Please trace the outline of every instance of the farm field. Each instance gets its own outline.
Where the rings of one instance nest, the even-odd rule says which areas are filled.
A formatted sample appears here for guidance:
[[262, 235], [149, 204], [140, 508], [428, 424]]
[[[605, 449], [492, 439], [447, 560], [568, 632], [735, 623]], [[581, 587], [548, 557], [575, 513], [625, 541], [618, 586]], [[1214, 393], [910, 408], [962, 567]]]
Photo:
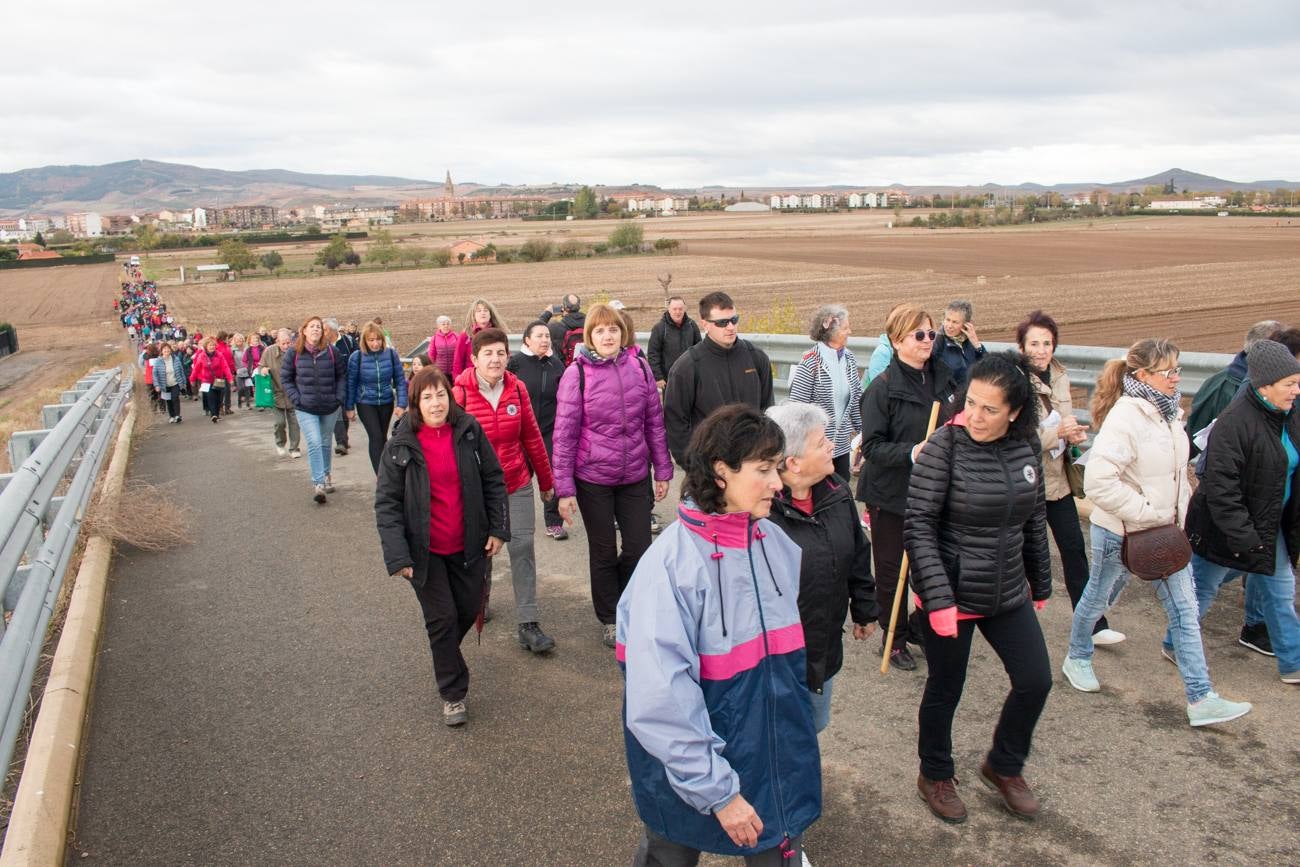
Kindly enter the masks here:
[[[858, 334], [878, 334], [887, 310], [899, 300], [918, 299], [937, 314], [948, 299], [965, 296], [975, 304], [980, 334], [987, 339], [1007, 340], [1023, 312], [1040, 306], [1058, 317], [1065, 343], [1120, 346], [1144, 336], [1168, 335], [1190, 350], [1235, 352], [1248, 325], [1265, 317], [1300, 323], [1300, 226], [1248, 218], [1142, 218], [976, 230], [886, 229], [891, 213], [863, 215], [713, 215], [645, 220], [646, 235], [682, 238], [685, 253], [407, 270], [399, 269], [168, 287], [167, 296], [189, 323], [204, 328], [297, 323], [311, 312], [361, 321], [380, 314], [403, 348], [412, 346], [432, 330], [436, 315], [446, 312], [460, 328], [470, 299], [491, 298], [515, 330], [566, 292], [624, 300], [643, 331], [657, 318], [663, 295], [656, 277], [671, 272], [673, 292], [692, 300], [718, 288], [733, 294], [748, 326], [797, 328], [809, 308], [828, 299], [847, 303]], [[474, 227], [493, 231], [472, 235], [508, 246], [542, 233], [556, 241], [567, 236], [545, 232], [568, 224], [486, 221], [482, 223], [394, 226], [394, 235], [407, 243], [425, 242], [405, 235], [408, 228], [428, 229], [427, 242], [470, 236]], [[169, 260], [212, 261], [211, 250], [151, 256], [155, 270]], [[605, 221], [580, 227], [594, 241], [616, 224]], [[310, 258], [314, 244], [283, 252]]]

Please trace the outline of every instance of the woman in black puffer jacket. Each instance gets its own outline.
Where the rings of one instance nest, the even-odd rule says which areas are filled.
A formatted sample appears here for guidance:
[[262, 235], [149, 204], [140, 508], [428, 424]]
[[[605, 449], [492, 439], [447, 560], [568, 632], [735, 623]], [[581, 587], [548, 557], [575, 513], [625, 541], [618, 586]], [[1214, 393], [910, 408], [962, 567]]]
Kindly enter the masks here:
[[910, 482], [903, 540], [911, 560], [911, 584], [925, 613], [923, 632], [929, 672], [919, 714], [920, 793], [936, 816], [950, 822], [965, 821], [966, 811], [955, 791], [955, 769], [951, 754], [951, 725], [964, 684], [974, 629], [978, 627], [1009, 673], [1012, 687], [979, 776], [1001, 795], [1008, 810], [1024, 819], [1036, 817], [1040, 806], [1021, 775], [1035, 726], [1051, 687], [1052, 677], [1045, 642], [1033, 609], [1041, 609], [1052, 591], [1046, 526], [1045, 491], [1037, 432], [1036, 401], [1030, 386], [1028, 360], [1014, 353], [986, 356], [971, 367], [964, 411], [953, 424], [938, 430], [920, 450]]

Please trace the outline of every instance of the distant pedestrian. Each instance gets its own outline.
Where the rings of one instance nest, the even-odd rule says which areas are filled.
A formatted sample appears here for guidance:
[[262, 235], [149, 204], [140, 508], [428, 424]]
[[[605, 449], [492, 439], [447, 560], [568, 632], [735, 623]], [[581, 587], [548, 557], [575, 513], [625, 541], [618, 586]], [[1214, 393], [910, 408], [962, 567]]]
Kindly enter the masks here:
[[231, 335], [224, 330], [219, 330], [216, 335], [216, 343], [217, 349], [223, 356], [231, 373], [226, 384], [221, 390], [221, 397], [224, 411], [228, 416], [231, 412], [231, 403], [232, 393], [238, 386], [238, 381], [236, 373], [238, 365], [235, 360], [234, 355], [229, 343]]
[[717, 408], [734, 403], [743, 403], [761, 411], [773, 404], [771, 365], [765, 352], [749, 341], [739, 337], [738, 325], [740, 318], [733, 300], [724, 292], [712, 292], [700, 299], [699, 310], [705, 333], [704, 339], [683, 354], [670, 371], [664, 395], [666, 432], [672, 456], [679, 465], [685, 465], [687, 447], [695, 427]]
[[443, 703], [442, 721], [450, 727], [467, 722], [466, 698], [470, 674], [459, 645], [483, 609], [487, 563], [510, 537], [506, 489], [502, 468], [479, 423], [450, 399], [450, 383], [440, 369], [429, 365], [412, 379], [412, 411], [399, 421], [381, 459], [375, 490], [375, 516], [387, 573], [410, 581], [421, 607], [432, 656], [436, 684]]
[[[471, 302], [467, 314], [464, 330], [459, 333], [457, 347], [453, 362], [453, 371], [451, 376], [453, 383], [467, 369], [473, 369], [473, 357], [472, 339], [478, 332], [488, 328], [494, 328], [504, 332], [508, 329], [494, 307], [487, 299], [479, 298]], [[429, 355], [433, 358], [433, 349], [431, 345]]]
[[411, 357], [410, 374], [408, 377], [408, 392], [409, 390], [409, 383], [416, 373], [425, 367], [434, 366], [431, 358], [426, 354], [418, 354]]
[[541, 629], [537, 596], [537, 579], [534, 543], [535, 516], [533, 478], [535, 473], [543, 502], [554, 497], [554, 484], [550, 463], [526, 387], [507, 369], [508, 337], [499, 328], [486, 328], [474, 336], [470, 368], [457, 377], [452, 387], [453, 399], [478, 419], [502, 465], [508, 492], [510, 537], [508, 548], [516, 608], [517, 636], [520, 645], [535, 655], [554, 649], [555, 641]]
[[822, 790], [818, 744], [806, 691], [804, 634], [796, 597], [801, 559], [799, 547], [768, 516], [781, 482], [777, 469], [784, 448], [780, 428], [752, 405], [722, 406], [695, 428], [687, 455], [680, 519], [668, 526], [642, 557], [617, 607], [617, 658], [625, 671], [624, 737], [633, 801], [645, 827], [634, 865], [695, 865], [701, 851], [744, 857], [753, 865], [799, 865], [804, 834], [820, 815]]
[[662, 407], [649, 365], [626, 343], [625, 326], [619, 312], [604, 304], [595, 304], [586, 314], [583, 347], [564, 374], [559, 386], [554, 437], [555, 477], [560, 513], [568, 523], [580, 508], [587, 533], [592, 599], [598, 621], [602, 624], [604, 644], [612, 649], [615, 643], [615, 617], [618, 600], [651, 540], [650, 527], [652, 504], [665, 496], [674, 473], [665, 438]]
[[253, 405], [253, 389], [250, 383], [251, 377], [251, 368], [246, 364], [245, 355], [248, 348], [244, 335], [235, 332], [230, 338], [229, 346], [234, 360], [235, 372], [234, 390], [236, 394], [236, 408], [240, 409], [246, 406], [251, 409]]
[[439, 315], [436, 321], [436, 329], [429, 339], [427, 354], [430, 359], [450, 378], [455, 375], [455, 362], [457, 350], [460, 342], [458, 334], [454, 331], [451, 317], [444, 315]]
[[198, 387], [199, 392], [203, 395], [205, 410], [214, 424], [218, 422], [223, 406], [224, 394], [228, 389], [234, 374], [226, 357], [218, 348], [218, 341], [213, 337], [208, 337], [203, 340], [202, 349], [195, 354], [190, 380]]
[[[871, 354], [863, 385], [868, 385], [878, 376], [886, 370], [893, 356], [893, 349], [888, 332], [883, 332], [879, 337], [876, 347]], [[886, 316], [886, 323], [892, 318], [900, 308], [910, 306], [908, 302], [900, 302], [893, 307]]]
[[[322, 320], [325, 331], [324, 339], [327, 344], [332, 344], [335, 353], [344, 360], [344, 366], [356, 348], [355, 343], [341, 329], [337, 320], [332, 317]], [[347, 412], [341, 407], [336, 415], [332, 435], [334, 455], [346, 456], [350, 449], [350, 420]], [[326, 440], [326, 449], [330, 446], [330, 440]]]
[[[1270, 643], [1283, 683], [1300, 684], [1300, 623], [1295, 612], [1295, 564], [1300, 554], [1300, 413], [1294, 409], [1300, 390], [1300, 362], [1286, 345], [1269, 340], [1256, 341], [1248, 353], [1248, 391], [1238, 396], [1217, 418], [1207, 444], [1205, 473], [1189, 505], [1187, 530], [1194, 552], [1191, 565], [1197, 593], [1199, 616], [1203, 619], [1223, 582], [1239, 571], [1247, 573], [1246, 593], [1265, 617]], [[1171, 635], [1166, 634], [1166, 650], [1173, 650]]]
[[[551, 343], [550, 332], [545, 323], [535, 320], [526, 327], [522, 348], [511, 356], [506, 369], [517, 376], [526, 388], [549, 456], [553, 460], [553, 435], [556, 419], [557, 398], [561, 377], [565, 369], [562, 361], [556, 356]], [[559, 512], [559, 495], [543, 503], [544, 521], [547, 535], [558, 541], [566, 540], [569, 536]]]
[[275, 414], [274, 439], [277, 454], [281, 457], [300, 458], [300, 432], [296, 412], [284, 389], [281, 375], [284, 355], [293, 343], [292, 332], [286, 328], [279, 328], [275, 334], [275, 342], [264, 349], [261, 358], [261, 374], [271, 380]]
[[373, 470], [377, 473], [390, 425], [394, 417], [400, 419], [407, 409], [407, 385], [400, 358], [395, 350], [386, 347], [383, 333], [379, 326], [370, 321], [360, 333], [360, 349], [351, 354], [348, 364], [346, 409], [351, 420], [359, 417], [368, 437], [369, 454]]
[[[1092, 560], [1090, 579], [1074, 612], [1069, 649], [1062, 670], [1073, 688], [1094, 693], [1101, 689], [1093, 667], [1093, 626], [1102, 613], [1116, 602], [1131, 577], [1121, 552], [1126, 534], [1170, 525], [1185, 526], [1190, 491], [1187, 469], [1189, 443], [1181, 420], [1179, 351], [1170, 340], [1148, 339], [1132, 344], [1124, 358], [1107, 362], [1098, 378], [1091, 416], [1099, 431], [1089, 451], [1084, 490], [1094, 506], [1091, 516]], [[1190, 725], [1203, 726], [1237, 719], [1252, 710], [1250, 703], [1224, 700], [1213, 689], [1202, 643], [1191, 564], [1153, 584], [1172, 630], [1173, 660], [1183, 680]]]
[[973, 319], [973, 304], [964, 300], [953, 300], [945, 307], [942, 329], [935, 346], [935, 356], [945, 362], [952, 372], [954, 381], [960, 385], [965, 384], [969, 367], [985, 355], [986, 350], [979, 338]]
[[698, 325], [687, 313], [684, 299], [679, 296], [672, 296], [667, 303], [667, 308], [661, 318], [652, 328], [647, 347], [648, 359], [658, 387], [662, 390], [666, 384], [669, 372], [678, 358], [702, 339]]
[[185, 381], [183, 366], [180, 358], [169, 343], [164, 342], [160, 346], [158, 356], [151, 361], [154, 387], [159, 391], [159, 399], [166, 407], [169, 423], [180, 423], [182, 419], [180, 405], [180, 390]]
[[328, 500], [326, 495], [336, 490], [332, 480], [330, 441], [335, 422], [347, 397], [347, 361], [327, 339], [324, 324], [320, 317], [311, 316], [299, 328], [297, 342], [285, 352], [281, 368], [281, 380], [285, 392], [294, 407], [299, 425], [308, 447], [308, 458], [313, 484], [313, 500], [322, 505]]
[[966, 821], [966, 809], [956, 791], [956, 771], [952, 754], [952, 724], [966, 679], [973, 635], [977, 628], [997, 655], [1012, 682], [988, 752], [978, 772], [984, 784], [1000, 794], [1007, 810], [1020, 818], [1035, 819], [1040, 803], [1022, 776], [1034, 731], [1052, 686], [1051, 663], [1035, 610], [1042, 610], [1053, 590], [1035, 396], [1030, 384], [1028, 362], [1016, 352], [985, 356], [971, 367], [963, 412], [923, 443], [910, 476], [904, 538], [911, 559], [910, 586], [918, 594], [928, 674], [919, 712], [919, 794], [936, 817], [953, 824]]
[[[1197, 391], [1192, 403], [1187, 422], [1187, 432], [1194, 438], [1210, 425], [1235, 397], [1243, 382], [1247, 381], [1247, 355], [1251, 347], [1260, 340], [1271, 339], [1279, 332], [1285, 330], [1285, 324], [1271, 319], [1255, 323], [1245, 335], [1243, 349], [1235, 355], [1228, 366], [1207, 378]], [[1193, 443], [1191, 453], [1194, 458], [1201, 450]]]
[[834, 471], [845, 484], [851, 480], [851, 455], [853, 440], [862, 428], [860, 401], [862, 388], [856, 357], [846, 344], [852, 332], [847, 309], [839, 304], [820, 305], [812, 314], [809, 333], [814, 345], [791, 371], [788, 399], [797, 403], [815, 404], [825, 412], [831, 423], [827, 433], [833, 444]]
[[566, 294], [557, 306], [559, 317], [555, 316], [556, 310], [549, 307], [538, 316], [539, 320], [547, 324], [551, 332], [553, 350], [566, 366], [572, 363], [576, 347], [583, 339], [586, 315], [583, 311], [580, 297], [575, 294]]

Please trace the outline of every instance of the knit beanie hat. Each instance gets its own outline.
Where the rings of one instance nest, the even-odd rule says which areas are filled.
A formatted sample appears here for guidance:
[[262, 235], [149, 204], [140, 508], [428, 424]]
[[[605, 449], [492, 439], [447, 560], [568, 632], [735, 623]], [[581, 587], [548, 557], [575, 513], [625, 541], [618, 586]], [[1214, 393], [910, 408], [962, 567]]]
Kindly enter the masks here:
[[1247, 354], [1248, 379], [1252, 387], [1257, 388], [1270, 385], [1292, 375], [1300, 374], [1300, 363], [1283, 344], [1272, 340], [1260, 340], [1251, 347]]

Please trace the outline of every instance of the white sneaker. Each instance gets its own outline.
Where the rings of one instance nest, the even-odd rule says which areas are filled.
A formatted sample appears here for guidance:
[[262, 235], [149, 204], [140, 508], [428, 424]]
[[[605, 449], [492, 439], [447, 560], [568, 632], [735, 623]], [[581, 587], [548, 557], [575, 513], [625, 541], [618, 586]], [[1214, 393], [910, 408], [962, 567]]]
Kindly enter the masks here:
[[292, 449], [289, 453], [289, 457], [295, 459], [301, 459], [302, 455], [301, 451], [297, 449]]
[[802, 867], [812, 867], [811, 863], [808, 858], [805, 852], [801, 848], [801, 859]]
[[1093, 644], [1096, 646], [1106, 646], [1118, 644], [1126, 640], [1126, 634], [1113, 629], [1107, 628], [1094, 633], [1092, 637]]
[[285, 457], [288, 453], [287, 449], [282, 446], [276, 446], [276, 452], [279, 457]]
[[1252, 705], [1248, 702], [1236, 702], [1224, 699], [1212, 691], [1203, 699], [1195, 704], [1188, 705], [1187, 709], [1190, 725], [1194, 727], [1224, 723], [1238, 718], [1252, 711]]

